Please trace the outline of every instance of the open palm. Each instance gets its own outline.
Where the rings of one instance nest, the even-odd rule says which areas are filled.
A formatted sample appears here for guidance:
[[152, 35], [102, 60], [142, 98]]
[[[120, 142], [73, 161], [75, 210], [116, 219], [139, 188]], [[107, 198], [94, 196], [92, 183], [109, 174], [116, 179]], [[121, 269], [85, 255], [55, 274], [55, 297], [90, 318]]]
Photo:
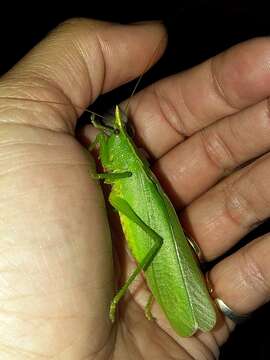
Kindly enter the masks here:
[[[182, 339], [176, 336], [165, 321], [156, 304], [153, 310], [157, 322], [146, 321], [141, 306], [148, 294], [141, 278], [134, 285], [130, 296], [121, 303], [118, 322], [112, 326], [108, 317], [108, 308], [115, 289], [112, 237], [119, 241], [120, 235], [114, 213], [109, 226], [103, 193], [98, 183], [89, 177], [89, 171], [95, 171], [95, 161], [82, 145], [86, 138], [94, 139], [93, 129], [87, 126], [80, 135], [81, 144], [75, 137], [75, 125], [80, 112], [100, 95], [136, 77], [143, 71], [159, 42], [164, 36], [164, 29], [156, 24], [123, 26], [88, 20], [72, 20], [62, 25], [52, 33], [1, 79], [0, 85], [1, 207], [1, 279], [0, 285], [1, 307], [1, 359], [41, 359], [45, 358], [68, 359], [211, 359], [218, 354], [218, 347], [226, 341], [233, 324], [221, 316], [212, 334], [197, 333], [194, 337]], [[269, 177], [269, 108], [267, 100], [269, 92], [269, 68], [270, 44], [268, 39], [256, 39], [241, 45], [184, 73], [164, 80], [137, 94], [130, 103], [130, 113], [136, 129], [136, 141], [152, 155], [154, 170], [179, 212], [185, 228], [199, 244], [206, 260], [214, 259], [230, 248], [255, 226], [269, 216], [269, 187], [266, 181]], [[269, 299], [269, 261], [267, 247], [268, 238], [266, 235], [215, 266], [210, 275], [216, 294], [237, 312], [243, 313], [253, 311]], [[122, 249], [120, 260], [127, 276], [134, 264]], [[52, 105], [46, 101], [69, 103], [74, 106]], [[26, 101], [18, 98], [44, 101], [40, 102]]]

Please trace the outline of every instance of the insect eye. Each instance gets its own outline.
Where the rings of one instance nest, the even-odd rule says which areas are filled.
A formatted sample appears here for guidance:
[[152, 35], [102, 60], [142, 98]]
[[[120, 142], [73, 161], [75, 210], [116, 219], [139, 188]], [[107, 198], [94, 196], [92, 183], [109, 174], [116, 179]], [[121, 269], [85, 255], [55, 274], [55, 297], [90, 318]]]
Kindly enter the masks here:
[[120, 131], [117, 127], [115, 130], [114, 128], [114, 133], [115, 135], [119, 135], [120, 133]]
[[135, 136], [135, 130], [133, 126], [128, 121], [126, 124], [126, 130], [128, 135], [132, 138]]

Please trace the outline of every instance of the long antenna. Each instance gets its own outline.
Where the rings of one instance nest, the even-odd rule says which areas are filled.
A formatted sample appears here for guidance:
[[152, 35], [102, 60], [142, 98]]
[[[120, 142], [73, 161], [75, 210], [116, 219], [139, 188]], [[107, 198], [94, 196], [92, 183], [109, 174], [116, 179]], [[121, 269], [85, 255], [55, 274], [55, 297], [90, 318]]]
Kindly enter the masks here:
[[6, 96], [4, 97], [0, 97], [0, 101], [1, 99], [8, 100], [28, 101], [31, 102], [44, 103], [58, 105], [68, 106], [82, 110], [85, 112], [86, 112], [99, 117], [105, 120], [107, 119], [103, 116], [93, 111], [77, 105], [75, 105], [71, 103], [67, 103], [54, 101], [46, 100], [33, 99], [27, 98], [14, 97], [10, 96]]
[[[106, 117], [103, 116], [93, 111], [80, 106], [75, 104], [69, 103], [60, 102], [48, 100], [33, 99], [27, 98], [23, 98], [10, 96], [6, 96], [4, 97], [0, 97], [0, 99], [10, 100], [27, 101], [32, 102], [43, 103], [59, 105], [68, 106], [79, 109], [83, 111], [104, 119], [106, 122]], [[139, 77], [134, 87], [126, 105], [124, 113], [127, 115], [130, 103], [130, 102], [136, 91], [143, 77], [152, 65], [152, 62], [158, 52], [160, 48], [162, 43], [167, 36], [166, 34], [159, 42], [154, 51], [144, 70], [140, 76]]]
[[125, 110], [125, 114], [127, 115], [130, 102], [136, 91], [143, 77], [147, 71], [151, 68], [153, 60], [160, 49], [162, 42], [163, 44], [164, 39], [166, 39], [167, 35], [165, 35], [159, 42], [154, 51], [144, 70], [141, 75], [140, 75], [130, 96], [126, 105]]

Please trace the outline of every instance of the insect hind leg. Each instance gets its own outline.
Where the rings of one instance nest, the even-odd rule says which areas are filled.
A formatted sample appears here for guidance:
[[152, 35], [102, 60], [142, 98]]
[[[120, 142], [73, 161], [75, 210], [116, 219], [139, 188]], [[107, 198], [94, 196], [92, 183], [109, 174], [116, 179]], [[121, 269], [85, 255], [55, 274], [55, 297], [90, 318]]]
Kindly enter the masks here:
[[[115, 320], [115, 315], [116, 307], [121, 298], [124, 296], [130, 285], [141, 271], [145, 271], [151, 264], [153, 260], [159, 251], [163, 243], [163, 240], [156, 232], [143, 222], [143, 220], [139, 217], [125, 200], [117, 196], [113, 193], [111, 193], [109, 199], [110, 202], [115, 209], [123, 214], [135, 223], [142, 229], [154, 240], [154, 244], [152, 247], [130, 276], [126, 282], [122, 287], [117, 293], [111, 303], [109, 315], [112, 322]], [[146, 313], [147, 315], [147, 308]]]

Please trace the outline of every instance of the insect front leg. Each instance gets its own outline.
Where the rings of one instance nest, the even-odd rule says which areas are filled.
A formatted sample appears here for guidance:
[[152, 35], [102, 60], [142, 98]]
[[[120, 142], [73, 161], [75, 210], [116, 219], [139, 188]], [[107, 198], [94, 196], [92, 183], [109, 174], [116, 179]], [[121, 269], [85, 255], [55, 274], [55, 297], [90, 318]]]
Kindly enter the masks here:
[[[155, 243], [139, 264], [132, 274], [130, 276], [126, 282], [118, 292], [115, 296], [111, 303], [109, 315], [112, 322], [115, 320], [115, 315], [116, 307], [121, 298], [124, 296], [130, 285], [141, 271], [145, 271], [149, 266], [159, 251], [163, 243], [163, 239], [152, 229], [147, 225], [144, 222], [134, 211], [130, 206], [124, 199], [117, 196], [113, 193], [111, 193], [109, 199], [110, 202], [115, 209], [127, 217], [139, 226], [143, 230], [153, 239]], [[146, 313], [150, 317], [149, 313], [146, 307]]]
[[148, 299], [147, 303], [145, 307], [145, 315], [148, 320], [152, 320], [153, 318], [151, 311], [154, 299], [153, 293], [152, 295], [151, 293]]
[[115, 181], [113, 180], [121, 179], [129, 177], [133, 176], [132, 175], [132, 173], [127, 171], [125, 172], [119, 172], [103, 173], [93, 174], [92, 177], [98, 179], [103, 179], [110, 183], [111, 182]]
[[101, 132], [96, 136], [96, 137], [94, 141], [88, 146], [88, 151], [90, 152], [94, 149], [96, 145], [101, 144], [101, 145], [105, 144], [107, 139], [105, 134]]
[[[112, 183], [114, 180], [126, 178], [132, 176], [132, 173], [128, 171], [123, 171], [125, 172], [95, 173], [90, 173], [90, 176], [94, 179], [102, 179], [108, 182], [108, 183]], [[93, 143], [89, 146], [88, 150], [91, 152], [94, 148], [96, 145], [100, 145], [102, 149], [106, 149], [105, 145], [107, 140], [107, 136], [103, 133], [101, 131], [96, 137]], [[103, 156], [108, 163], [109, 161], [109, 156], [108, 152], [104, 150]]]

